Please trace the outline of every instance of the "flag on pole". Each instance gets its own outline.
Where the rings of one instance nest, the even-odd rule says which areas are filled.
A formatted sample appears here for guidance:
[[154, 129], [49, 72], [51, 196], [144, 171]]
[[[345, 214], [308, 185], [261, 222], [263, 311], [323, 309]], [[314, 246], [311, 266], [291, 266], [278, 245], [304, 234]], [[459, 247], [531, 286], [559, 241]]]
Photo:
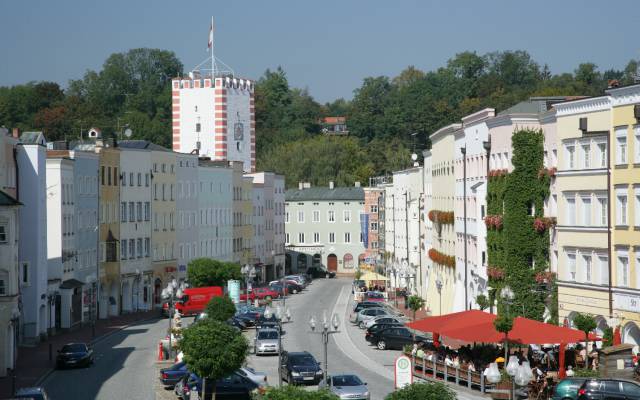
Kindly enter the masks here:
[[212, 21], [210, 28], [208, 39], [208, 48], [211, 49], [213, 45], [213, 23]]

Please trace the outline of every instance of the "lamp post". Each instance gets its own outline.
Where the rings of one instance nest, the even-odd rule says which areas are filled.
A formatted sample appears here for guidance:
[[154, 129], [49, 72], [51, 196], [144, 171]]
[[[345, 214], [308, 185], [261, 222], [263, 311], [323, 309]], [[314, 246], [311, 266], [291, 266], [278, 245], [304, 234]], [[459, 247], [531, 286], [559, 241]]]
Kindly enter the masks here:
[[442, 302], [441, 304], [442, 297], [441, 292], [443, 285], [443, 283], [440, 278], [437, 278], [435, 283], [439, 294], [439, 315], [442, 315]]
[[250, 280], [254, 278], [256, 273], [255, 267], [251, 265], [247, 264], [246, 264], [241, 268], [241, 272], [245, 279], [246, 301], [247, 307], [250, 303], [249, 294], [249, 284]]
[[173, 314], [174, 302], [175, 298], [183, 298], [183, 291], [185, 287], [184, 283], [177, 284], [179, 283], [173, 278], [168, 284], [166, 288], [162, 290], [162, 297], [168, 299], [169, 305], [169, 357], [171, 358], [173, 352], [172, 343], [172, 326]]
[[[282, 371], [280, 367], [282, 364], [282, 324], [284, 323], [283, 319], [286, 319], [286, 323], [290, 322], [292, 317], [289, 309], [277, 306], [275, 315], [278, 322], [279, 331], [278, 334], [278, 369], [279, 387], [282, 387], [283, 380], [282, 375]], [[273, 314], [270, 308], [266, 307], [264, 315], [266, 319], [270, 319]], [[283, 312], [282, 310], [286, 310]]]
[[[514, 298], [514, 294], [511, 288], [507, 285], [502, 288], [502, 289], [500, 294], [502, 298], [507, 310], [506, 313], [507, 317], [510, 317], [510, 306], [512, 303]], [[509, 347], [508, 344], [508, 340], [505, 340], [505, 360], [509, 359], [508, 358]]]
[[[324, 358], [323, 379], [326, 383], [328, 375], [328, 345], [329, 335], [337, 333], [340, 323], [338, 315], [334, 313], [331, 319], [331, 327], [327, 318], [327, 314], [326, 310], [323, 311], [321, 331], [317, 333], [322, 334], [323, 343], [324, 347]], [[314, 316], [311, 316], [309, 323], [312, 332], [316, 334], [316, 320]]]

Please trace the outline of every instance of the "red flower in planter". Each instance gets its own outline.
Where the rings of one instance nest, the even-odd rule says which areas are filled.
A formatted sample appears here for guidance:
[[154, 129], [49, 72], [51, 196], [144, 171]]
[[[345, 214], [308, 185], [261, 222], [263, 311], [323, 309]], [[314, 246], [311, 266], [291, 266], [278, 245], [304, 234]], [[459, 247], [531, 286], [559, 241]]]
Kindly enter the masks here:
[[557, 168], [555, 167], [553, 167], [548, 170], [548, 172], [550, 177], [555, 177], [557, 172]]
[[547, 228], [547, 225], [546, 220], [545, 222], [543, 218], [536, 218], [533, 223], [533, 226], [535, 230], [539, 233], [540, 233], [544, 232]]
[[504, 278], [504, 272], [501, 268], [494, 266], [489, 266], [487, 269], [487, 274], [491, 279], [496, 280], [500, 280]]
[[501, 230], [503, 224], [503, 220], [501, 215], [498, 215], [494, 216], [494, 225], [497, 230]]

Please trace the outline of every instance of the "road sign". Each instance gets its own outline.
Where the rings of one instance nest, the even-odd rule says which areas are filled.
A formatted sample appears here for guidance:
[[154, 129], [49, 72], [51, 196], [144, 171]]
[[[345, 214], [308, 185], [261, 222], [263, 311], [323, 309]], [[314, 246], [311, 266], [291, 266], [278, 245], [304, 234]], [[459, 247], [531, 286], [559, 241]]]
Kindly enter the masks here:
[[404, 355], [398, 356], [395, 361], [395, 369], [394, 373], [395, 389], [400, 389], [413, 383], [412, 363], [410, 358]]

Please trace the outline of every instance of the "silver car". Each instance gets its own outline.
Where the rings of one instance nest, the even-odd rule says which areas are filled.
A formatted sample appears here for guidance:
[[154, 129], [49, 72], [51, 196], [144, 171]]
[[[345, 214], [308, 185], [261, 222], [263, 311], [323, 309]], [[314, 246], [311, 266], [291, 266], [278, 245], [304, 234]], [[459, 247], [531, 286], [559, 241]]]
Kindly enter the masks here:
[[319, 388], [326, 388], [341, 399], [358, 400], [370, 400], [370, 394], [366, 383], [361, 381], [358, 376], [350, 374], [346, 374], [342, 375], [334, 375], [327, 378], [327, 382], [323, 381], [319, 384]]
[[251, 380], [259, 386], [262, 387], [268, 386], [267, 376], [265, 373], [256, 371], [253, 368], [245, 366], [236, 371], [236, 373]]
[[256, 336], [254, 342], [254, 352], [256, 355], [271, 354], [279, 354], [279, 334], [278, 330], [274, 329], [260, 329], [256, 332]]
[[355, 324], [359, 325], [363, 330], [367, 321], [376, 317], [384, 315], [389, 315], [388, 311], [382, 308], [371, 308], [362, 310], [358, 313], [356, 317]]

